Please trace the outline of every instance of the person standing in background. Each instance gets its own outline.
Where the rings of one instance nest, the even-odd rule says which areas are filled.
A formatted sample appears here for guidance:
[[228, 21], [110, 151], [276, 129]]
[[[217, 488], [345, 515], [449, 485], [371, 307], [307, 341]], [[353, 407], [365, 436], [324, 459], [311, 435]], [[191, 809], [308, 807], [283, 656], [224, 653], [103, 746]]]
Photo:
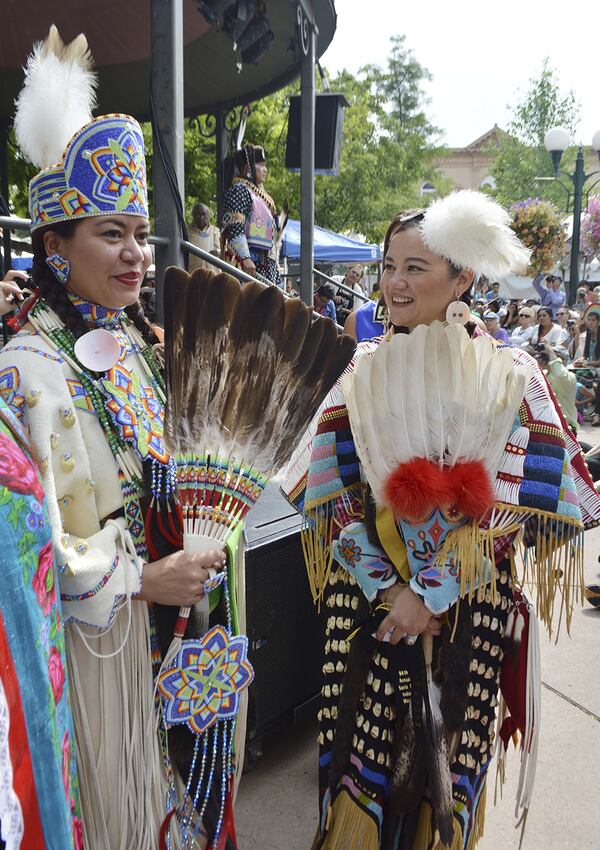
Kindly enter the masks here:
[[223, 230], [227, 243], [229, 255], [247, 274], [258, 275], [264, 280], [281, 287], [282, 283], [277, 263], [270, 254], [276, 241], [279, 228], [279, 222], [274, 201], [264, 189], [268, 171], [264, 148], [248, 144], [225, 162], [229, 187], [223, 196]]
[[555, 320], [559, 308], [566, 303], [566, 296], [564, 292], [561, 288], [563, 280], [561, 276], [552, 274], [546, 274], [545, 279], [546, 286], [542, 285], [543, 274], [538, 274], [532, 281], [533, 286], [540, 296], [540, 302], [541, 306], [550, 308], [552, 313], [552, 319]]
[[[220, 233], [217, 227], [210, 224], [210, 211], [207, 205], [203, 203], [197, 203], [192, 210], [192, 223], [188, 228], [189, 241], [196, 246], [215, 256], [220, 256]], [[217, 269], [207, 261], [190, 253], [188, 267], [190, 274], [198, 268]]]

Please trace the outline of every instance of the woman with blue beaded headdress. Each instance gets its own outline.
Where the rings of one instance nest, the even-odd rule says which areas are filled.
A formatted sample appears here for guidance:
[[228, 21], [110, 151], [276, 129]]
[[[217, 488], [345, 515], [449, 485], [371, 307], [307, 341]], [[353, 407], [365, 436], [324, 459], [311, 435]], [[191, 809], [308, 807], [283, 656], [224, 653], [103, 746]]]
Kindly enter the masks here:
[[[95, 81], [84, 35], [65, 46], [53, 26], [47, 41], [36, 46], [26, 68], [26, 80], [16, 108], [15, 129], [22, 152], [42, 170], [29, 184], [36, 293], [15, 318], [18, 332], [0, 354], [0, 395], [28, 431], [40, 461], [58, 569], [70, 675], [85, 844], [95, 850], [156, 850], [161, 825], [173, 802], [178, 773], [185, 772], [191, 753], [170, 760], [163, 734], [156, 732], [152, 666], [161, 660], [153, 614], [154, 603], [176, 606], [194, 604], [205, 597], [204, 582], [225, 564], [222, 550], [192, 556], [183, 553], [173, 494], [173, 463], [163, 443], [164, 382], [161, 363], [152, 346], [157, 342], [138, 305], [140, 287], [151, 260], [144, 148], [141, 128], [130, 115], [110, 114], [92, 119]], [[192, 846], [205, 847], [219, 817], [220, 789], [214, 789], [215, 800], [205, 797], [203, 822], [196, 824]]]

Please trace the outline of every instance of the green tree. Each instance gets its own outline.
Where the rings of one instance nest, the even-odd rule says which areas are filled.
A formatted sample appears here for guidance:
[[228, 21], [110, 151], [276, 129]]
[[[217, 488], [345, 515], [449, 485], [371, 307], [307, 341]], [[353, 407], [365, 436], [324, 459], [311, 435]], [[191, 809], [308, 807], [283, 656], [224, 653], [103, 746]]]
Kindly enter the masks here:
[[[574, 135], [579, 119], [579, 106], [572, 91], [562, 95], [557, 74], [545, 57], [540, 74], [530, 80], [528, 90], [520, 101], [514, 107], [508, 133], [494, 150], [495, 157], [490, 171], [496, 180], [495, 196], [502, 204], [507, 205], [534, 196], [550, 200], [561, 209], [565, 209], [567, 197], [563, 189], [554, 182], [536, 182], [535, 177], [553, 177], [551, 159], [543, 144], [545, 134], [552, 126], [563, 126]], [[570, 151], [565, 154], [564, 167], [568, 168], [575, 155]]]
[[13, 129], [9, 130], [8, 145], [9, 202], [11, 212], [19, 217], [28, 217], [28, 187], [30, 179], [37, 174], [39, 169], [29, 163], [20, 152], [15, 140]]
[[422, 86], [430, 77], [429, 73], [415, 58], [411, 50], [406, 47], [404, 35], [391, 38], [391, 51], [385, 67], [369, 65], [361, 69], [356, 77], [345, 70], [331, 81], [333, 90], [343, 92], [352, 106], [346, 112], [339, 177], [322, 176], [317, 178], [315, 208], [318, 223], [339, 230], [351, 229], [365, 234], [369, 239], [380, 240], [392, 216], [401, 209], [422, 203], [419, 192], [423, 178], [433, 179], [436, 174], [432, 164], [436, 131], [425, 114], [426, 100]]
[[[339, 175], [317, 175], [315, 179], [315, 219], [317, 224], [338, 231], [352, 230], [362, 233], [369, 239], [379, 241], [393, 215], [401, 209], [422, 204], [420, 189], [423, 180], [429, 180], [443, 194], [449, 189], [433, 165], [436, 131], [427, 118], [423, 84], [431, 77], [407, 47], [404, 36], [391, 38], [391, 51], [384, 66], [368, 65], [355, 74], [345, 70], [331, 80], [331, 90], [344, 94], [351, 105], [346, 109]], [[263, 145], [267, 151], [269, 174], [266, 188], [280, 209], [286, 205], [292, 218], [300, 215], [300, 175], [284, 168], [290, 95], [299, 94], [299, 80], [290, 85], [251, 105], [245, 133], [245, 141]], [[198, 121], [186, 119], [184, 137], [186, 220], [190, 220], [192, 206], [199, 201], [207, 202], [216, 218], [215, 138], [201, 134]], [[11, 147], [11, 199], [17, 214], [26, 215], [27, 179], [36, 171]], [[143, 129], [147, 152], [148, 182], [151, 210], [153, 206], [153, 164], [151, 127], [146, 124]], [[202, 115], [199, 120], [205, 124], [209, 120]]]

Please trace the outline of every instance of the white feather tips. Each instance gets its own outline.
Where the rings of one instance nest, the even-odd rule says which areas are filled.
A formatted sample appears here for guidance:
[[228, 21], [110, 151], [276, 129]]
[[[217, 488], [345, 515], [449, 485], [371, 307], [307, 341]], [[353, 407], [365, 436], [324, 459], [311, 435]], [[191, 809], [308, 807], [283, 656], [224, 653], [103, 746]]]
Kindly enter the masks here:
[[503, 277], [512, 272], [524, 271], [528, 265], [531, 252], [520, 241], [510, 227], [510, 217], [506, 210], [488, 196], [472, 190], [461, 190], [435, 202], [428, 208], [421, 225], [421, 233], [426, 244], [432, 252], [447, 259], [458, 268], [470, 269], [477, 275], [483, 275], [493, 280]]
[[25, 68], [25, 82], [17, 100], [14, 125], [17, 142], [24, 156], [41, 170], [59, 162], [68, 142], [77, 131], [92, 120], [92, 112], [96, 103], [95, 93], [96, 76], [92, 70], [92, 59], [85, 36], [81, 33], [68, 45], [64, 44], [54, 24], [46, 40], [35, 45]]
[[398, 465], [417, 458], [423, 458], [448, 466], [467, 461], [482, 461], [493, 481], [531, 374], [531, 368], [515, 362], [510, 349], [499, 347], [487, 335], [471, 339], [463, 326], [435, 323], [418, 326], [410, 335], [397, 334], [388, 342], [382, 342], [372, 356], [361, 357], [353, 372], [344, 376], [342, 384], [358, 455], [377, 503], [384, 504], [385, 481]]

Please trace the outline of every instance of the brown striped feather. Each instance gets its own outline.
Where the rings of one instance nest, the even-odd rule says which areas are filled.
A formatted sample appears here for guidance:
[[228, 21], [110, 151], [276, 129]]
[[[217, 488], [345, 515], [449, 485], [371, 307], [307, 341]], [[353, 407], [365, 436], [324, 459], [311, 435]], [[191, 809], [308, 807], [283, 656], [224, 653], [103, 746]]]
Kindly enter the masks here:
[[191, 277], [179, 269], [168, 269], [165, 278], [166, 366], [167, 381], [166, 432], [169, 447], [176, 452], [217, 452], [223, 457], [231, 456], [266, 473], [279, 469], [289, 458], [325, 396], [352, 358], [356, 344], [348, 337], [339, 337], [331, 320], [313, 318], [311, 309], [298, 300], [287, 299], [279, 289], [257, 283], [241, 284], [229, 275], [197, 270]]

